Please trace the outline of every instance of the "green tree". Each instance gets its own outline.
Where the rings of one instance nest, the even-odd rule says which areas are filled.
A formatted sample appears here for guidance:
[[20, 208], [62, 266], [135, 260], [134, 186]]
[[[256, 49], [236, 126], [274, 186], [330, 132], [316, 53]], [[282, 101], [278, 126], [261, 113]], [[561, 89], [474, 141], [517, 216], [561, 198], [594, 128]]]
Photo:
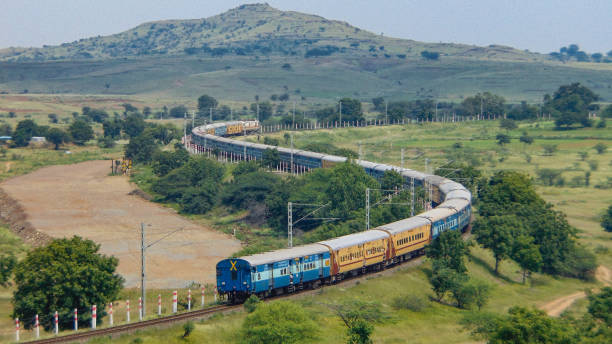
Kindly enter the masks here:
[[561, 179], [562, 173], [564, 171], [561, 170], [549, 168], [545, 168], [541, 169], [538, 169], [536, 172], [538, 176], [538, 179], [546, 185], [551, 186], [553, 186], [557, 180], [558, 181], [560, 177]]
[[179, 144], [176, 144], [174, 152], [164, 151], [157, 151], [153, 154], [152, 161], [152, 165], [153, 171], [156, 175], [160, 176], [164, 176], [173, 170], [182, 166], [189, 160], [189, 154], [183, 146]]
[[250, 109], [253, 113], [253, 114], [257, 115], [257, 110], [259, 106], [259, 116], [258, 120], [263, 122], [271, 117], [273, 113], [273, 107], [271, 103], [267, 101], [263, 102], [255, 103], [250, 104]]
[[[361, 102], [357, 99], [347, 98], [341, 98], [340, 102], [342, 110], [342, 121], [363, 121], [363, 114]], [[339, 116], [336, 120], [340, 120]]]
[[[331, 207], [335, 217], [349, 218], [350, 212], [363, 208], [365, 201], [365, 194], [366, 188], [374, 189], [379, 188], [378, 182], [373, 178], [366, 174], [365, 170], [352, 162], [348, 161], [333, 167], [326, 192], [327, 197], [331, 203]], [[372, 199], [377, 199], [376, 192], [371, 193]]]
[[544, 102], [544, 109], [555, 116], [555, 124], [558, 129], [564, 128], [568, 128], [575, 124], [579, 124], [583, 126], [590, 126], [590, 121], [588, 117], [588, 112], [595, 109], [593, 102], [599, 100], [599, 96], [586, 87], [577, 82], [569, 85], [563, 85], [551, 96], [545, 97]]
[[254, 160], [250, 160], [248, 161], [243, 161], [237, 164], [233, 170], [232, 169], [232, 174], [234, 178], [238, 177], [238, 176], [250, 173], [256, 172], [260, 170], [260, 166], [258, 162]]
[[285, 301], [276, 301], [278, 302], [263, 303], [258, 306], [255, 311], [249, 314], [245, 319], [242, 326], [242, 337], [247, 344], [258, 344], [262, 343], [277, 344], [282, 344], [301, 343], [316, 338], [318, 328], [303, 308], [291, 302]]
[[338, 304], [328, 305], [343, 322], [347, 329], [347, 343], [352, 344], [372, 343], [370, 337], [374, 329], [374, 323], [384, 323], [389, 317], [382, 309], [381, 305], [376, 302], [372, 302], [357, 300], [351, 300]]
[[192, 117], [188, 114], [188, 110], [187, 107], [183, 105], [178, 105], [180, 106], [172, 107], [169, 112], [169, 116], [175, 118], [185, 118], [185, 117], [189, 118]]
[[394, 170], [387, 170], [383, 175], [380, 181], [382, 189], [389, 190], [400, 190], [404, 184], [404, 180], [400, 173]]
[[502, 146], [505, 144], [511, 143], [510, 142], [510, 136], [509, 136], [505, 134], [500, 134], [502, 133], [496, 135], [496, 137], [497, 143]]
[[188, 214], [204, 214], [215, 206], [218, 195], [218, 185], [211, 181], [202, 183], [196, 187], [190, 187], [183, 190], [181, 198], [179, 200], [181, 207], [181, 211]]
[[216, 99], [214, 97], [204, 94], [198, 98], [198, 111], [200, 115], [208, 115], [211, 108], [213, 109], [217, 107], [218, 103]]
[[70, 125], [68, 130], [73, 142], [78, 145], [84, 145], [88, 141], [94, 138], [94, 133], [92, 128], [90, 124], [84, 121], [79, 119], [80, 120], [76, 120]]
[[145, 126], [145, 122], [143, 116], [137, 112], [133, 112], [128, 114], [123, 122], [123, 130], [130, 138], [138, 136], [144, 132]]
[[[25, 259], [18, 263], [15, 269], [15, 279], [16, 289], [13, 296], [13, 301], [14, 308], [12, 316], [24, 319], [33, 319], [35, 314], [39, 314], [41, 324], [47, 329], [51, 329], [53, 313], [58, 310], [59, 318], [59, 324], [61, 328], [70, 328], [72, 324], [72, 313], [75, 308], [79, 311], [79, 324], [87, 326], [91, 318], [90, 307], [95, 304], [100, 306], [97, 313], [99, 321], [106, 316], [103, 305], [116, 299], [122, 287], [123, 280], [115, 271], [118, 264], [118, 258], [103, 255], [98, 252], [100, 246], [91, 241], [76, 236], [68, 239], [55, 239], [46, 246], [33, 249], [27, 255]], [[28, 328], [32, 326], [32, 321], [23, 321], [24, 327]]]
[[580, 339], [578, 335], [573, 328], [563, 321], [548, 317], [543, 311], [518, 307], [513, 307], [508, 311], [509, 315], [498, 322], [489, 337], [489, 343], [494, 344], [526, 344], [531, 343], [554, 344], [568, 344], [579, 343]]
[[67, 134], [62, 130], [58, 128], [52, 128], [48, 131], [47, 138], [51, 143], [55, 145], [55, 150], [58, 150], [60, 145], [65, 142], [67, 138]]
[[529, 136], [526, 131], [519, 137], [519, 141], [528, 145], [531, 145], [534, 141], [533, 137]]
[[374, 330], [374, 326], [370, 323], [362, 319], [359, 319], [352, 323], [352, 326], [348, 328], [348, 334], [347, 344], [370, 344], [374, 342], [369, 338]]
[[594, 318], [601, 320], [606, 323], [607, 326], [612, 326], [612, 287], [605, 287], [598, 293], [594, 294], [590, 294], [588, 297], [589, 300], [588, 311]]
[[17, 263], [17, 260], [14, 254], [12, 252], [7, 254], [4, 253], [0, 254], [0, 286], [4, 287], [8, 286], [15, 267]]
[[526, 101], [522, 101], [520, 105], [515, 105], [511, 107], [508, 113], [507, 118], [515, 120], [520, 120], [533, 119], [537, 118], [538, 110], [535, 106], [529, 105]]
[[120, 137], [123, 124], [121, 120], [117, 118], [112, 119], [104, 121], [103, 124], [103, 129], [104, 137], [109, 137], [115, 139], [119, 137]]
[[447, 266], [445, 261], [438, 259], [434, 259], [432, 265], [432, 272], [429, 280], [432, 286], [432, 289], [436, 295], [438, 303], [442, 300], [447, 293], [458, 290], [461, 286], [466, 278], [466, 276]]
[[229, 183], [224, 190], [222, 200], [224, 204], [232, 206], [237, 209], [243, 209], [254, 203], [262, 203], [266, 198], [275, 188], [278, 183], [280, 183], [280, 178], [276, 175], [261, 171], [243, 174], [236, 177], [233, 182]]
[[489, 92], [484, 92], [483, 94], [479, 93], [474, 96], [465, 98], [461, 104], [462, 110], [466, 114], [475, 116], [480, 114], [487, 115], [498, 115], [503, 113], [504, 109], [505, 99], [498, 95], [493, 94]]
[[612, 232], [612, 205], [610, 205], [606, 211], [606, 213], [602, 216], [601, 221], [601, 225], [604, 229], [604, 230], [608, 232]]
[[474, 279], [468, 279], [466, 275], [459, 278], [453, 286], [451, 290], [453, 297], [457, 303], [457, 307], [460, 308], [468, 309], [475, 305], [477, 306], [479, 310], [488, 302], [491, 286], [490, 285], [482, 281]]
[[532, 272], [539, 271], [542, 264], [542, 257], [539, 248], [533, 243], [534, 239], [527, 235], [519, 235], [514, 241], [511, 255], [511, 259], [518, 263], [522, 270], [522, 282], [525, 283], [526, 276], [528, 272]]
[[468, 244], [462, 240], [460, 231], [446, 231], [441, 234], [427, 247], [426, 252], [428, 258], [441, 261], [445, 266], [458, 272], [459, 273], [463, 273], [467, 271], [464, 260], [469, 251]]
[[495, 273], [499, 274], [499, 263], [504, 259], [508, 258], [512, 250], [514, 238], [517, 234], [523, 231], [523, 225], [519, 218], [513, 215], [505, 215], [503, 216], [494, 216], [483, 218], [479, 218], [474, 224], [474, 228], [473, 232], [476, 237], [477, 242], [485, 248], [490, 249], [493, 253], [495, 260]]
[[186, 338], [195, 330], [195, 326], [193, 322], [191, 321], [189, 321], [183, 325], [184, 333], [182, 337], [182, 338]]
[[511, 119], [507, 118], [509, 119], [502, 119], [500, 122], [500, 128], [510, 131], [509, 130], [517, 129], [518, 127], [515, 121]]
[[546, 156], [552, 156], [558, 150], [558, 146], [555, 144], [542, 144], [542, 147]]
[[131, 137], [129, 142], [125, 148], [125, 157], [132, 159], [136, 163], [149, 163], [159, 148], [156, 144], [152, 133], [148, 131], [134, 137]]
[[269, 168], [275, 168], [280, 162], [280, 155], [277, 149], [266, 149], [262, 154], [262, 165]]
[[601, 117], [604, 118], [612, 118], [612, 104], [609, 104], [601, 113]]
[[601, 143], [596, 144], [594, 147], [598, 154], [602, 154], [606, 152], [607, 148], [607, 144], [606, 146], [605, 144], [600, 142]]
[[36, 123], [30, 119], [26, 119], [19, 122], [16, 127], [14, 133], [13, 132], [12, 137], [14, 144], [18, 147], [24, 147], [28, 145], [32, 137], [37, 135], [38, 127]]

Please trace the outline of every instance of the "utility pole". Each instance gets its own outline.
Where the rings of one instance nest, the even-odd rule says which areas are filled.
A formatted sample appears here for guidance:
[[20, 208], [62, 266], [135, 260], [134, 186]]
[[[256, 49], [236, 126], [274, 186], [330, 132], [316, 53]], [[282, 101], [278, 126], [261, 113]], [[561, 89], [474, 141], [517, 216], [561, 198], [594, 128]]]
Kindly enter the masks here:
[[481, 102], [480, 107], [480, 118], [482, 121], [483, 111], [483, 99], [481, 95], [480, 100], [481, 100], [480, 104]]
[[404, 166], [404, 148], [401, 148], [401, 167], [403, 170]]
[[339, 104], [339, 119], [340, 125], [342, 128], [342, 99], [340, 99]]
[[209, 120], [211, 124], [213, 123], [212, 116], [212, 110], [213, 110], [211, 106], [209, 109]]
[[187, 138], [186, 131], [187, 133], [186, 128], [187, 113], [184, 113], [184, 135], [183, 140], [184, 138], [184, 144], [186, 148], [187, 146], [187, 141], [186, 136]]
[[288, 247], [291, 248], [292, 248], [292, 233], [293, 233], [292, 229], [293, 225], [292, 214], [292, 202], [288, 202]]
[[230, 120], [233, 121], [233, 110], [234, 109], [230, 108]]
[[389, 124], [388, 119], [388, 103], [385, 99], [385, 123], [388, 125]]
[[193, 111], [192, 114], [192, 131], [195, 126], [195, 111]]
[[293, 141], [293, 133], [290, 134], [291, 148], [290, 161], [291, 165], [290, 166], [290, 171], [292, 175], [294, 172], [294, 167], [293, 150], [293, 146], [294, 148]]
[[142, 221], [141, 224], [141, 290], [142, 310], [142, 314], [143, 318], [145, 314], [145, 307], [146, 303], [145, 300], [146, 293], [145, 282], [146, 278], [145, 273], [145, 225]]
[[411, 216], [414, 216], [414, 203], [415, 199], [414, 188], [414, 178], [411, 178]]
[[292, 121], [292, 130], [294, 130], [295, 126], [295, 115], [296, 107], [296, 103], [294, 100], [293, 104]]
[[428, 168], [429, 162], [429, 158], [425, 158], [425, 173], [427, 173], [428, 175], [429, 171], [429, 166]]
[[361, 162], [363, 156], [362, 153], [362, 145], [361, 141], [359, 141], [358, 146], [359, 147], [358, 154], [358, 158]]
[[366, 230], [369, 230], [370, 220], [370, 189], [368, 188], [366, 188]]

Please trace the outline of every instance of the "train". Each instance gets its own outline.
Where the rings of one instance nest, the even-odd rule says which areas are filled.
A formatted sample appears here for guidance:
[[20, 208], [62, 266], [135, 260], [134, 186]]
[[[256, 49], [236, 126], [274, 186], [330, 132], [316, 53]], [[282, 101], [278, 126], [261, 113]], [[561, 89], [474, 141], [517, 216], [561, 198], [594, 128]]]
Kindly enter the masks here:
[[[241, 302], [253, 294], [263, 298], [336, 283], [348, 277], [384, 269], [424, 253], [425, 247], [445, 231], [463, 231], [469, 227], [472, 213], [472, 193], [461, 184], [446, 178], [405, 168], [357, 159], [356, 164], [362, 167], [366, 173], [379, 180], [386, 171], [393, 170], [399, 172], [407, 185], [421, 186], [428, 190], [433, 208], [412, 217], [359, 232], [315, 243], [246, 256], [221, 260], [216, 266], [217, 293], [232, 303]], [[228, 139], [229, 127], [236, 122], [210, 124], [193, 128], [189, 145], [192, 152], [199, 153], [213, 152], [218, 156], [232, 161], [249, 160], [261, 160], [266, 149], [278, 149], [280, 159], [277, 169], [299, 173], [305, 173], [315, 168], [327, 168], [345, 162], [348, 158], [325, 154]], [[259, 123], [249, 123], [250, 128], [259, 128]]]

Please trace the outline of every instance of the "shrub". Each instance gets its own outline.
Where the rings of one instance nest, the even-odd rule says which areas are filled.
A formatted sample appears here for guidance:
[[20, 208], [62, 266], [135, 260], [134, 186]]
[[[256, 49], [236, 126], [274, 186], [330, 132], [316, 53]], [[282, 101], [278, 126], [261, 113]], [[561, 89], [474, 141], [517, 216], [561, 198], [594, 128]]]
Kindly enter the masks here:
[[419, 296], [413, 295], [408, 295], [404, 296], [399, 296], [393, 299], [393, 307], [397, 309], [404, 309], [409, 310], [415, 312], [419, 312], [429, 306], [428, 301], [423, 298]]
[[597, 152], [598, 154], [602, 154], [606, 152], [607, 148], [607, 144], [606, 146], [605, 144], [600, 142], [594, 146], [594, 148]]
[[260, 303], [261, 302], [259, 298], [255, 295], [251, 295], [244, 303], [243, 306], [247, 312], [247, 313], [251, 313], [255, 311], [257, 307]]
[[195, 327], [194, 323], [191, 321], [189, 321], [183, 325], [184, 333], [182, 337], [185, 338], [186, 338], [194, 331]]

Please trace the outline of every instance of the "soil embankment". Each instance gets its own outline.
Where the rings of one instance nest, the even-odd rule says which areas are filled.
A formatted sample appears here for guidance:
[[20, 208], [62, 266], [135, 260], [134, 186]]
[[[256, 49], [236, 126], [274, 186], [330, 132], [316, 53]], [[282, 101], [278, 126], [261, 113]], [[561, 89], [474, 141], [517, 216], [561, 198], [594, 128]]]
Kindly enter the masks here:
[[135, 188], [126, 177], [112, 177], [107, 175], [110, 169], [109, 161], [90, 161], [78, 164], [46, 167], [26, 175], [13, 178], [0, 184], [0, 206], [2, 218], [11, 225], [12, 230], [28, 242], [35, 245], [53, 238], [77, 235], [93, 240], [100, 244], [102, 253], [117, 256], [120, 260], [118, 271], [126, 280], [126, 287], [137, 287], [140, 283], [140, 222], [146, 223], [146, 242], [150, 243], [160, 239], [172, 232], [179, 230], [148, 249], [146, 256], [147, 280], [148, 286], [162, 288], [182, 287], [193, 281], [199, 283], [215, 283], [215, 264], [221, 259], [240, 249], [240, 243], [232, 237], [194, 223], [180, 216], [173, 210], [148, 201], [132, 193]]

